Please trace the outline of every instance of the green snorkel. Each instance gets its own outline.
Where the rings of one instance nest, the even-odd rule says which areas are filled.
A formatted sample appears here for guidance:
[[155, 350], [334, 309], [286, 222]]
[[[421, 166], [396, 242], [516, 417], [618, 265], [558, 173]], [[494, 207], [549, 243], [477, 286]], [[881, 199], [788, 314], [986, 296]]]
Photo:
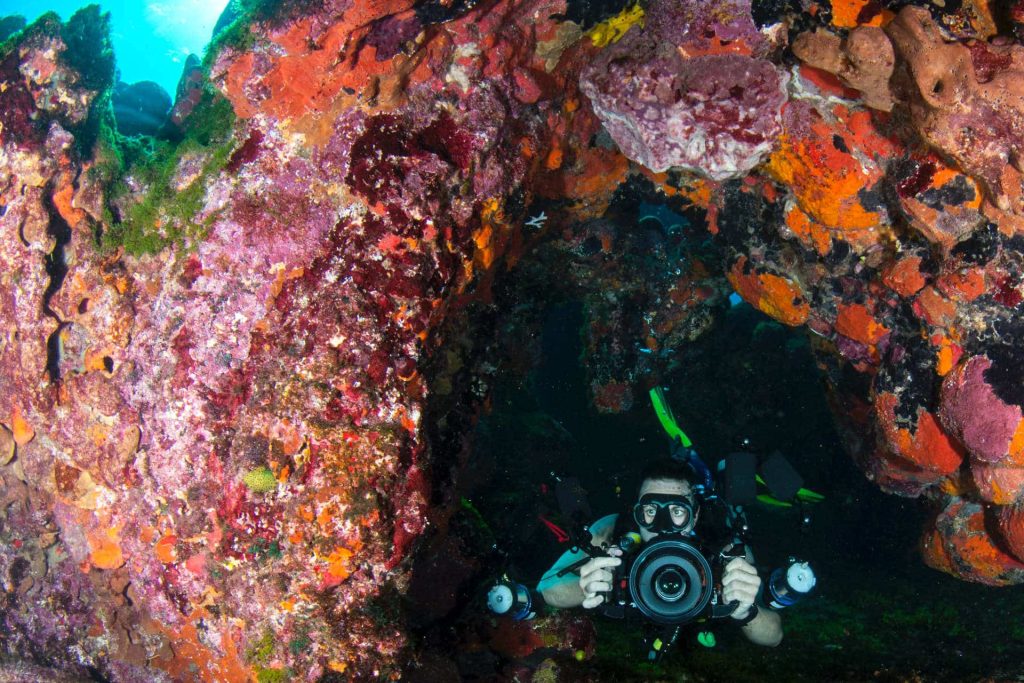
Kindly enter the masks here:
[[678, 440], [684, 448], [692, 448], [692, 442], [689, 438], [678, 425], [664, 394], [664, 389], [659, 386], [650, 390], [649, 394], [655, 411], [663, 428], [673, 441]]
[[695, 482], [694, 488], [699, 495], [712, 495], [714, 490], [714, 481], [713, 474], [692, 446], [692, 442], [679, 426], [666, 399], [663, 388], [659, 386], [650, 390], [649, 394], [655, 411], [663, 428], [673, 441], [674, 447], [671, 454], [672, 459], [688, 464], [700, 478], [702, 482]]

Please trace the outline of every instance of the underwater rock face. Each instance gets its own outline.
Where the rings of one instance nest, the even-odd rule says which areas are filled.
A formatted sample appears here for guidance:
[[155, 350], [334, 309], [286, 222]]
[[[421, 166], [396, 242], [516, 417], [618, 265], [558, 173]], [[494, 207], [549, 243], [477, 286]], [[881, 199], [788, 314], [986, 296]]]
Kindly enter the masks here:
[[155, 136], [164, 124], [172, 104], [169, 94], [158, 84], [150, 80], [129, 84], [120, 82], [116, 85], [112, 97], [114, 116], [120, 133], [127, 136], [138, 135], [146, 135]]
[[[110, 131], [91, 149], [76, 136], [103, 115], [89, 107], [111, 83], [85, 90], [56, 20], [38, 23], [4, 57], [2, 268], [2, 437], [5, 583], [22, 591], [3, 606], [11, 658], [47, 651], [50, 663], [74, 675], [89, 665], [111, 680], [273, 680], [344, 674], [398, 676], [407, 644], [398, 600], [409, 579], [408, 553], [429, 524], [432, 474], [421, 421], [428, 390], [420, 366], [442, 324], [487, 294], [488, 280], [514, 246], [501, 203], [526, 177], [522, 147], [538, 148], [535, 117], [525, 116], [515, 98], [522, 84], [503, 71], [474, 73], [472, 93], [447, 80], [448, 60], [420, 70], [391, 106], [361, 107], [377, 79], [307, 48], [309, 38], [365, 32], [393, 6], [351, 13], [346, 6], [256, 29], [255, 47], [223, 50], [213, 74], [242, 117], [223, 139], [210, 132], [210, 117], [230, 105], [209, 89], [184, 124], [182, 150], [155, 174], [140, 165], [113, 170]], [[436, 35], [436, 50], [484, 35], [512, 47], [522, 34], [512, 5], [501, 19], [461, 18]], [[335, 79], [337, 101], [302, 90], [318, 78]], [[286, 73], [266, 101], [240, 94]], [[468, 386], [471, 379], [448, 378], [453, 403]], [[112, 200], [111, 174], [120, 174], [122, 193]], [[61, 609], [40, 611], [33, 605], [57, 603]]]
[[[1017, 350], [1022, 327], [1019, 264], [1022, 259], [1015, 161], [1007, 150], [1021, 119], [1014, 105], [1019, 78], [1015, 46], [999, 40], [957, 42], [924, 10], [907, 6], [896, 17], [866, 18], [844, 37], [825, 28], [799, 36], [793, 50], [804, 62], [795, 69], [791, 88], [801, 96], [785, 106], [782, 142], [763, 167], [776, 185], [728, 186], [718, 224], [733, 253], [731, 280], [741, 296], [787, 325], [804, 324], [818, 336], [817, 353], [839, 357], [825, 363], [836, 409], [852, 453], [867, 475], [885, 490], [902, 495], [937, 498], [946, 509], [926, 532], [925, 555], [929, 565], [970, 580], [997, 585], [1015, 584], [1024, 579], [1019, 560], [999, 549], [1014, 547], [1016, 516], [1002, 514], [1003, 527], [984, 522], [981, 504], [1012, 507], [1024, 493], [1019, 437], [1024, 398], [1018, 390], [1022, 369]], [[749, 217], [771, 215], [773, 206], [782, 219], [760, 219], [761, 230], [735, 229], [723, 219], [730, 210]], [[896, 121], [910, 122], [932, 150], [918, 150]], [[765, 295], [772, 278], [785, 283], [789, 296]], [[1001, 93], [986, 88], [998, 80]]]

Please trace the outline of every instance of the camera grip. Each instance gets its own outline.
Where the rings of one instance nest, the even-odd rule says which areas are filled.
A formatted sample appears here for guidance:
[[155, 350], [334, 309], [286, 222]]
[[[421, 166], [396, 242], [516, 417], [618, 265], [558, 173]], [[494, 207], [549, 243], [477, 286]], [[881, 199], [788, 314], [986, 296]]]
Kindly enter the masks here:
[[717, 604], [712, 606], [711, 613], [712, 618], [722, 618], [730, 616], [735, 612], [739, 605], [739, 600], [734, 600], [726, 604]]

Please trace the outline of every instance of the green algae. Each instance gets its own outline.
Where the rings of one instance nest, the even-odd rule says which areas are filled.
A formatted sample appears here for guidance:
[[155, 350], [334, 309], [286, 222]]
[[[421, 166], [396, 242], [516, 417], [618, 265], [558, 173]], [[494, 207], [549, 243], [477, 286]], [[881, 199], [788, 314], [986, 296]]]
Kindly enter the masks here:
[[91, 90], [102, 91], [113, 85], [115, 74], [115, 59], [113, 47], [110, 38], [110, 12], [101, 13], [99, 6], [94, 3], [77, 10], [62, 28], [61, 37], [66, 46], [62, 58], [79, 73], [81, 85]]
[[99, 93], [90, 106], [89, 115], [79, 125], [62, 119], [61, 124], [74, 135], [75, 147], [83, 158], [89, 158], [95, 143], [102, 136], [103, 127], [113, 125], [113, 113], [110, 104], [110, 91], [114, 83], [116, 74], [114, 53], [110, 35], [110, 12], [101, 13], [98, 5], [92, 4], [79, 9], [65, 24], [56, 12], [50, 11], [43, 14], [30, 24], [7, 35], [0, 43], [0, 59], [5, 59], [30, 35], [60, 36], [65, 47], [60, 55], [60, 62], [78, 75], [74, 85]]
[[[108, 129], [104, 137], [108, 156], [106, 172], [110, 173], [110, 164], [117, 167], [111, 199], [112, 205], [125, 207], [120, 219], [112, 221], [102, 239], [103, 248], [112, 250], [122, 245], [127, 252], [136, 255], [156, 253], [168, 245], [189, 242], [193, 244], [205, 238], [214, 217], [197, 218], [204, 205], [208, 181], [224, 168], [235, 146], [232, 132], [235, 116], [229, 101], [208, 89], [191, 115], [182, 141], [178, 143], [145, 137], [124, 137]], [[174, 186], [181, 162], [192, 156], [201, 167], [194, 178], [183, 187]], [[141, 199], [135, 200], [133, 186], [144, 187]]]
[[292, 639], [288, 644], [288, 648], [292, 655], [297, 656], [301, 654], [307, 650], [311, 643], [310, 639], [304, 635]]
[[88, 157], [105, 128], [113, 125], [114, 119], [111, 97], [111, 89], [116, 80], [115, 57], [110, 35], [110, 12], [101, 13], [97, 5], [89, 5], [76, 12], [62, 28], [61, 36], [66, 46], [61, 58], [78, 73], [80, 85], [99, 93], [91, 105], [89, 114], [81, 124], [70, 128], [75, 138], [75, 145], [83, 157]]
[[266, 493], [275, 490], [278, 483], [272, 471], [265, 466], [260, 466], [246, 473], [243, 477], [243, 481], [248, 488], [255, 493]]
[[268, 628], [265, 630], [260, 638], [249, 646], [246, 651], [246, 659], [251, 662], [263, 664], [269, 661], [274, 654], [275, 638], [273, 631]]
[[268, 560], [275, 560], [280, 559], [283, 555], [280, 545], [277, 541], [270, 541], [259, 539], [247, 548], [247, 552], [251, 553], [257, 561]]
[[256, 680], [260, 683], [285, 683], [293, 679], [291, 670], [284, 668], [259, 668], [256, 672]]

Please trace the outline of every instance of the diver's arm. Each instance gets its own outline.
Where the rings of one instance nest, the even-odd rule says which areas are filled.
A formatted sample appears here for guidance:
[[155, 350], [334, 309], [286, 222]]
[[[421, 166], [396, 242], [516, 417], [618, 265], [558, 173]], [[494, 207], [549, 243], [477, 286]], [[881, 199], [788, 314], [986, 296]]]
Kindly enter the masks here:
[[[603, 575], [593, 573], [621, 563], [618, 559], [610, 557], [593, 558], [576, 571], [567, 573], [560, 577], [556, 575], [564, 568], [586, 557], [585, 553], [566, 551], [544, 575], [537, 587], [546, 604], [558, 608], [570, 608], [582, 606], [589, 608], [597, 606], [603, 600], [595, 600], [594, 596], [588, 596], [583, 589], [584, 577], [600, 580]], [[607, 542], [614, 524], [615, 515], [610, 515], [592, 525], [591, 530], [594, 534], [591, 542], [593, 546], [598, 547]]]
[[[584, 594], [582, 589], [579, 584], [578, 580], [574, 580], [555, 584], [541, 591], [544, 602], [548, 605], [558, 608], [571, 608], [580, 606], [583, 602], [584, 598]], [[575, 575], [571, 575], [573, 579], [577, 578]]]
[[742, 627], [742, 632], [749, 641], [755, 644], [772, 647], [779, 645], [783, 636], [780, 614], [765, 607], [761, 606], [758, 610], [757, 616], [747, 624]]
[[541, 590], [541, 594], [547, 604], [556, 607], [574, 607], [581, 606], [587, 609], [592, 609], [604, 603], [613, 586], [615, 568], [621, 564], [621, 550], [611, 547], [607, 556], [592, 557], [578, 569], [579, 575], [567, 574], [576, 581], [557, 583]]
[[723, 601], [727, 603], [735, 601], [738, 605], [731, 618], [742, 621], [748, 618], [751, 610], [757, 610], [755, 617], [741, 627], [746, 638], [756, 644], [767, 646], [776, 646], [781, 642], [783, 634], [779, 614], [767, 608], [758, 598], [762, 588], [762, 579], [753, 565], [753, 555], [750, 548], [745, 546], [745, 557], [736, 557], [727, 564], [723, 576]]

